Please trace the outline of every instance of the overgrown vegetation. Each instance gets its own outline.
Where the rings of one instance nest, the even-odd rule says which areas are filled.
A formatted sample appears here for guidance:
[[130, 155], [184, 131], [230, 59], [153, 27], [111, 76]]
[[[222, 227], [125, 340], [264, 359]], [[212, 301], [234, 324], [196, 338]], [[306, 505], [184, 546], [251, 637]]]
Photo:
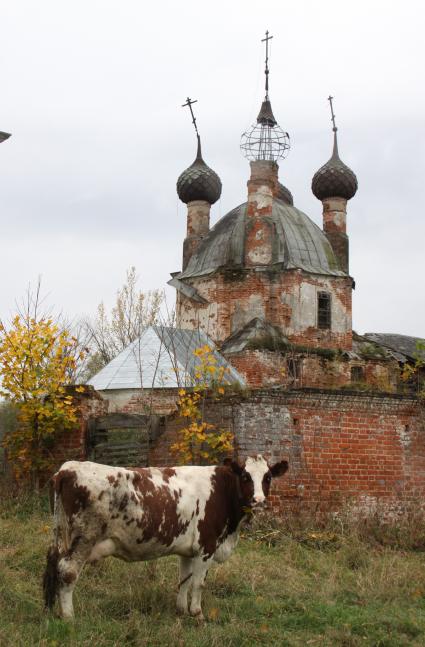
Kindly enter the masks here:
[[[389, 527], [375, 519], [365, 534], [340, 522], [316, 525], [304, 519], [281, 524], [274, 520], [257, 520], [246, 530], [239, 546], [229, 561], [209, 571], [204, 596], [207, 621], [202, 626], [192, 619], [175, 616], [174, 606], [178, 575], [177, 558], [160, 559], [154, 569], [143, 563], [128, 564], [112, 559], [84, 570], [75, 592], [76, 620], [72, 626], [42, 611], [40, 580], [50, 539], [51, 523], [46, 500], [32, 497], [10, 499], [2, 495], [0, 499], [0, 644], [4, 647], [54, 647], [87, 645], [101, 647], [129, 645], [151, 647], [250, 647], [257, 645], [332, 647], [422, 647], [425, 643], [425, 555], [422, 544], [415, 550], [401, 535], [397, 541], [387, 542]], [[372, 527], [379, 528], [375, 537], [370, 534]], [[414, 520], [405, 519], [406, 529]]]
[[288, 340], [272, 335], [263, 335], [250, 340], [245, 347], [250, 350], [266, 350], [274, 352], [278, 351], [284, 354], [289, 353], [293, 353], [311, 355], [317, 355], [332, 360], [338, 356], [339, 350], [320, 347], [313, 347], [290, 343]]
[[388, 359], [388, 354], [384, 348], [372, 342], [363, 342], [364, 343], [359, 344], [359, 353], [363, 359], [368, 360], [383, 360]]
[[[73, 426], [77, 419], [72, 397], [66, 394], [65, 387], [74, 377], [78, 362], [84, 358], [84, 352], [79, 347], [78, 340], [50, 316], [40, 313], [39, 285], [34, 295], [29, 291], [25, 308], [17, 313], [9, 324], [0, 321], [0, 394], [6, 398], [11, 407], [5, 411], [10, 414], [8, 426], [1, 441], [17, 479], [27, 481], [37, 489], [40, 475], [53, 464], [49, 450], [53, 445], [56, 434]], [[15, 416], [12, 427], [12, 411]]]
[[189, 389], [183, 388], [179, 389], [178, 409], [179, 415], [187, 422], [178, 432], [178, 440], [171, 446], [171, 450], [177, 455], [181, 463], [188, 464], [214, 463], [222, 456], [233, 452], [233, 441], [234, 435], [229, 431], [220, 429], [205, 420], [205, 404], [208, 397], [217, 399], [224, 395], [227, 382], [226, 376], [228, 369], [217, 365], [217, 361], [212, 350], [207, 344], [193, 351], [197, 361], [194, 376], [194, 386]]
[[416, 351], [414, 360], [414, 363], [406, 363], [403, 367], [401, 373], [401, 380], [408, 386], [413, 387], [416, 392], [421, 399], [425, 399], [425, 377], [424, 373], [425, 361], [425, 341], [419, 339], [416, 343]]

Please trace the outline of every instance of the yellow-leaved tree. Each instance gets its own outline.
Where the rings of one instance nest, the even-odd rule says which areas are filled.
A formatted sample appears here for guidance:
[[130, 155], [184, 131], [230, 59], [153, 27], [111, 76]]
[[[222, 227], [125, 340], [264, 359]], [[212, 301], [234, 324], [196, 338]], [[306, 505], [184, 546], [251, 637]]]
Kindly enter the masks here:
[[414, 364], [407, 362], [404, 365], [401, 371], [401, 380], [409, 384], [416, 389], [415, 390], [419, 398], [425, 401], [425, 377], [424, 373], [425, 363], [425, 340], [419, 338], [416, 342], [416, 351], [414, 355]]
[[17, 479], [30, 482], [33, 487], [38, 488], [41, 474], [53, 465], [51, 450], [56, 434], [72, 427], [76, 421], [76, 413], [71, 396], [66, 393], [66, 385], [72, 381], [78, 361], [82, 359], [83, 352], [79, 349], [78, 340], [47, 316], [38, 316], [36, 307], [32, 312], [29, 307], [25, 312], [16, 315], [8, 327], [0, 322], [0, 393], [17, 408], [18, 423], [15, 429], [5, 435], [2, 442]]
[[217, 399], [225, 394], [225, 386], [229, 383], [226, 378], [227, 368], [218, 366], [212, 350], [207, 344], [193, 351], [197, 361], [194, 377], [194, 385], [191, 389], [183, 388], [179, 390], [178, 410], [181, 417], [186, 419], [187, 423], [178, 433], [179, 438], [171, 447], [172, 451], [177, 454], [181, 463], [186, 464], [199, 464], [207, 462], [215, 463], [222, 456], [233, 452], [233, 444], [234, 436], [232, 432], [220, 429], [205, 420], [205, 405], [207, 397]]

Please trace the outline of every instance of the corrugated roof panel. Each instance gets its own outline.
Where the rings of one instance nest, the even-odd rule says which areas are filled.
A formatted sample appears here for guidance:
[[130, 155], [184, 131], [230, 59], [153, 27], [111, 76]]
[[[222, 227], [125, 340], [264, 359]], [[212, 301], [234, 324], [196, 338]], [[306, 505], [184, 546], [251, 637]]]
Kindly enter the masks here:
[[89, 380], [88, 384], [101, 391], [106, 390], [144, 388], [170, 388], [194, 384], [194, 377], [199, 361], [193, 352], [198, 348], [207, 345], [211, 348], [218, 367], [226, 368], [226, 380], [230, 383], [234, 382], [244, 385], [244, 380], [217, 350], [213, 342], [200, 330], [186, 330], [167, 327], [152, 327], [145, 329], [140, 338], [131, 344], [98, 373]]

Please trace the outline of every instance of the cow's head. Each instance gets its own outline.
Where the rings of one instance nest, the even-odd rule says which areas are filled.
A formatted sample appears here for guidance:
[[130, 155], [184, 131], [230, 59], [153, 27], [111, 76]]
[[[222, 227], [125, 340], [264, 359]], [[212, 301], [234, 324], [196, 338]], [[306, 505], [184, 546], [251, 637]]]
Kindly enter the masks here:
[[241, 495], [242, 504], [253, 509], [264, 506], [267, 497], [269, 493], [271, 481], [273, 477], [281, 476], [288, 470], [288, 463], [285, 459], [270, 466], [268, 463], [260, 454], [255, 457], [248, 457], [243, 464], [226, 458], [225, 464], [235, 473], [238, 478]]

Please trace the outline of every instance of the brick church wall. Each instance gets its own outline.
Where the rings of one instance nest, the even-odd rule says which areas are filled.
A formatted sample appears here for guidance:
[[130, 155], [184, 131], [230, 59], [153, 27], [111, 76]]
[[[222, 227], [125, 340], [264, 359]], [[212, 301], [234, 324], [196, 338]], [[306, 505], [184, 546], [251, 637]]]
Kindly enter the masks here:
[[300, 387], [329, 388], [333, 389], [350, 387], [352, 380], [351, 370], [353, 366], [361, 367], [363, 376], [361, 381], [364, 388], [386, 392], [397, 391], [400, 372], [397, 360], [353, 360], [328, 357], [323, 351], [301, 352], [288, 348], [288, 351], [276, 352], [260, 349], [246, 350], [225, 356], [228, 360], [244, 378], [247, 384], [251, 387], [257, 388], [282, 385], [287, 388]]
[[[177, 304], [177, 319], [179, 327], [193, 329], [200, 327], [215, 341], [222, 342], [234, 332], [241, 329], [255, 317], [266, 320], [281, 329], [282, 333], [293, 343], [319, 347], [350, 349], [352, 345], [351, 316], [352, 281], [350, 277], [331, 277], [307, 274], [301, 270], [290, 270], [282, 271], [269, 269], [261, 271], [224, 269], [209, 277], [186, 279], [208, 303], [202, 304], [192, 300], [178, 293]], [[331, 295], [332, 307], [332, 330], [322, 330], [317, 327], [317, 295], [318, 291], [326, 291]]]

